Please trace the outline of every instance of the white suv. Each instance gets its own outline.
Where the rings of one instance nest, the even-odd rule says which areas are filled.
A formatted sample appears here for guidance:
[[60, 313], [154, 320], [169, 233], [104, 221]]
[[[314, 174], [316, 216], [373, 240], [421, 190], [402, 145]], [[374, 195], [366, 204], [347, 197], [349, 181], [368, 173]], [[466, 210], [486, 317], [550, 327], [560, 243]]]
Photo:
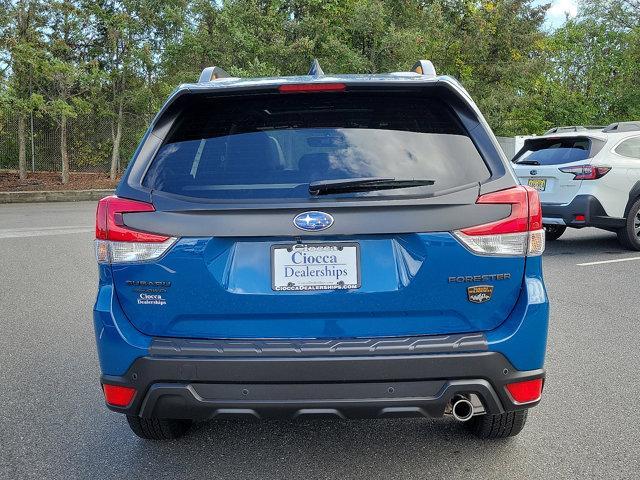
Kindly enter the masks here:
[[547, 239], [556, 240], [563, 234], [567, 227], [578, 228], [589, 226], [616, 232], [623, 247], [640, 251], [640, 122], [620, 122], [598, 129], [583, 127], [559, 127], [542, 136], [527, 139], [523, 147], [514, 157], [513, 165], [520, 182], [538, 190], [542, 204], [543, 216]]

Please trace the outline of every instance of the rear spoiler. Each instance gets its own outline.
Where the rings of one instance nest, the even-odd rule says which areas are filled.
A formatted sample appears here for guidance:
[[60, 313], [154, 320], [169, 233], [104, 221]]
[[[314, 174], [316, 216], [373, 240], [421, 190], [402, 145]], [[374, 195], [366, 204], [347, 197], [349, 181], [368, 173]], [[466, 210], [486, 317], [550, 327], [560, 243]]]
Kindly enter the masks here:
[[[279, 85], [290, 83], [295, 84], [297, 78], [289, 79], [270, 78], [241, 81], [219, 66], [209, 66], [202, 71], [197, 84], [183, 84], [176, 88], [153, 119], [148, 129], [123, 176], [123, 180], [118, 186], [116, 194], [127, 198], [149, 202], [151, 197], [151, 191], [142, 185], [142, 180], [150, 163], [177, 119], [181, 103], [193, 95], [234, 94], [241, 91], [261, 92], [277, 89]], [[399, 72], [397, 80], [390, 73], [386, 78], [377, 80], [368, 78], [356, 79], [351, 83], [340, 78], [339, 82], [345, 82], [358, 88], [363, 85], [382, 85], [386, 87], [396, 84], [418, 88], [435, 88], [442, 89], [441, 95], [446, 96], [467, 130], [474, 133], [474, 143], [487, 163], [493, 176], [481, 186], [481, 194], [510, 187], [516, 179], [503, 164], [504, 155], [487, 122], [475, 103], [464, 88], [455, 78], [447, 76], [437, 76], [432, 62], [428, 60], [419, 60], [413, 66], [411, 71]], [[323, 78], [325, 74], [317, 59], [313, 60], [308, 75]], [[424, 78], [425, 83], [407, 81], [407, 75]], [[310, 81], [301, 77], [300, 82]]]
[[515, 163], [515, 162], [527, 149], [532, 144], [548, 141], [573, 139], [576, 140], [587, 140], [591, 143], [590, 147], [589, 158], [593, 157], [599, 153], [606, 143], [605, 139], [589, 135], [581, 134], [575, 135], [551, 136], [544, 136], [528, 138], [524, 140], [523, 147], [512, 157], [511, 162]]
[[[199, 77], [198, 82], [199, 84], [212, 82], [220, 79], [237, 78], [232, 76], [222, 68], [218, 66], [211, 66], [203, 69]], [[435, 68], [433, 64], [430, 60], [418, 60], [413, 66], [410, 71], [411, 72], [419, 74], [429, 78], [434, 78], [437, 76]], [[313, 58], [308, 74], [310, 76], [324, 76], [325, 74], [317, 58]], [[397, 74], [401, 72], [393, 72]]]

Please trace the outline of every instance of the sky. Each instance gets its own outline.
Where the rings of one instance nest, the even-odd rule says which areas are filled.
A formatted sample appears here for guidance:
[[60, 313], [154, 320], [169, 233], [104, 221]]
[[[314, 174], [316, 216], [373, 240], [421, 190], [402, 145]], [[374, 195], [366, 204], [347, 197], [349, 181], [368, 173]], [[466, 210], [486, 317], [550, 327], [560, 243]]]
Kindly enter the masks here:
[[567, 13], [571, 17], [576, 17], [578, 10], [578, 0], [541, 0], [536, 2], [537, 4], [551, 3], [551, 7], [548, 9], [546, 22], [550, 27], [555, 28], [561, 25], [565, 21]]

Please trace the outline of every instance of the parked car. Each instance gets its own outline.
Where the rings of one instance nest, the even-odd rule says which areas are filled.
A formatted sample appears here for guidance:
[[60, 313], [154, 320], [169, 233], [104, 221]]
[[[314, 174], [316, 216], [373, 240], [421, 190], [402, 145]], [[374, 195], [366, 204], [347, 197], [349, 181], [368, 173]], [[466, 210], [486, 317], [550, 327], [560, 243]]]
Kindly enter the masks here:
[[308, 76], [249, 79], [229, 78], [221, 68], [205, 68], [198, 83], [178, 87], [155, 118], [113, 195], [98, 202], [95, 246], [100, 275], [94, 318], [104, 397], [108, 408], [125, 414], [133, 432], [144, 439], [170, 439], [184, 434], [193, 421], [228, 416], [265, 417], [454, 417], [483, 439], [516, 435], [524, 426], [528, 409], [540, 401], [545, 373], [543, 369], [548, 323], [548, 302], [541, 270], [544, 235], [538, 195], [534, 189], [519, 184], [483, 116], [462, 86], [453, 78], [436, 75], [432, 63], [421, 60], [410, 73], [325, 76], [316, 62]]
[[596, 227], [616, 233], [621, 244], [630, 250], [640, 250], [640, 122], [620, 122], [598, 130], [593, 127], [559, 127], [546, 135], [526, 140], [523, 148], [515, 155], [513, 162], [516, 173], [522, 183], [538, 190], [542, 202], [543, 222], [548, 240], [557, 240], [568, 228]]

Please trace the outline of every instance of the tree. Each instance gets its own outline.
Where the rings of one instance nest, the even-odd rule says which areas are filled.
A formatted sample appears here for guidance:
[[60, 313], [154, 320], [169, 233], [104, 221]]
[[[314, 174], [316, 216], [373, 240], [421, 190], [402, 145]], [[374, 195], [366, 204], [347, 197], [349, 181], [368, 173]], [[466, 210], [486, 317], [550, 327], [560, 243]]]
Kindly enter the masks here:
[[64, 62], [54, 58], [45, 64], [44, 73], [49, 81], [48, 100], [44, 106], [45, 111], [58, 123], [60, 131], [61, 180], [63, 184], [68, 183], [70, 168], [68, 145], [68, 119], [76, 118], [79, 114], [90, 112], [90, 104], [83, 98], [91, 88], [91, 72], [84, 71], [82, 66], [76, 65], [70, 62]]
[[16, 114], [18, 119], [18, 143], [19, 147], [18, 164], [19, 176], [22, 181], [27, 177], [26, 157], [26, 130], [27, 116], [38, 107], [41, 97], [33, 92], [33, 75], [42, 61], [44, 49], [43, 32], [45, 28], [46, 12], [46, 2], [35, 0], [18, 0], [17, 2], [9, 1], [2, 1], [2, 10], [5, 14], [0, 25], [0, 50], [3, 54], [1, 61], [9, 71], [10, 75], [4, 95], [6, 102]]
[[[545, 37], [542, 27], [548, 5], [537, 6], [530, 0], [433, 0], [424, 2], [422, 17], [423, 36], [428, 39], [435, 35], [437, 41], [431, 43], [424, 54], [435, 59], [438, 71], [451, 75], [459, 79], [476, 100], [496, 133], [500, 135], [518, 134], [533, 128], [538, 130], [542, 127], [532, 120], [537, 116], [521, 113], [530, 110], [534, 105], [531, 98], [538, 98], [536, 87], [544, 73], [544, 59], [541, 54], [545, 46]], [[429, 13], [433, 10], [439, 12], [436, 17]]]
[[159, 57], [164, 45], [171, 42], [171, 35], [178, 35], [185, 20], [183, 14], [186, 3], [182, 0], [102, 0], [94, 3], [84, 0], [84, 8], [89, 14], [92, 27], [92, 54], [106, 73], [105, 95], [110, 111], [112, 129], [112, 147], [110, 177], [115, 180], [120, 164], [120, 151], [125, 108], [144, 90], [153, 88], [151, 84], [155, 81], [156, 69]]
[[[124, 141], [129, 145], [178, 83], [195, 81], [203, 67], [220, 65], [236, 77], [305, 74], [312, 58], [318, 58], [326, 73], [380, 73], [408, 69], [416, 59], [432, 59], [438, 72], [456, 77], [470, 91], [496, 133], [503, 135], [540, 133], [552, 125], [619, 121], [640, 118], [640, 0], [581, 0], [580, 16], [551, 31], [543, 25], [547, 6], [530, 0], [71, 0], [0, 0], [0, 100], [18, 119], [18, 162], [21, 178], [26, 176], [27, 117], [34, 112], [55, 121], [60, 137], [63, 177], [68, 179], [69, 159], [74, 153], [69, 145], [68, 121], [89, 111], [110, 124], [110, 142], [79, 149], [108, 157], [112, 179], [120, 172]], [[131, 121], [139, 123], [132, 134]]]
[[41, 76], [44, 83], [42, 88], [48, 102], [43, 106], [60, 128], [61, 179], [63, 184], [68, 183], [70, 170], [68, 146], [68, 120], [88, 111], [88, 102], [84, 99], [92, 89], [92, 78], [95, 70], [87, 60], [87, 52], [85, 24], [87, 19], [79, 2], [70, 0], [54, 1], [49, 4], [49, 33], [47, 37], [47, 54], [42, 64]]
[[584, 11], [583, 17], [609, 22], [617, 28], [622, 28], [628, 30], [634, 29], [640, 27], [640, 0], [582, 0], [581, 6]]
[[[638, 41], [640, 30], [636, 27], [630, 29], [615, 21], [622, 6], [631, 2], [607, 2], [606, 9], [604, 2], [595, 1], [583, 3], [584, 10], [581, 16], [568, 22], [550, 35], [547, 41], [548, 68], [544, 84], [544, 97], [537, 109], [544, 111], [549, 124], [606, 124], [618, 121], [635, 119], [640, 116], [640, 86], [636, 80], [640, 75], [640, 45]], [[630, 10], [623, 23], [631, 23], [632, 14]]]

